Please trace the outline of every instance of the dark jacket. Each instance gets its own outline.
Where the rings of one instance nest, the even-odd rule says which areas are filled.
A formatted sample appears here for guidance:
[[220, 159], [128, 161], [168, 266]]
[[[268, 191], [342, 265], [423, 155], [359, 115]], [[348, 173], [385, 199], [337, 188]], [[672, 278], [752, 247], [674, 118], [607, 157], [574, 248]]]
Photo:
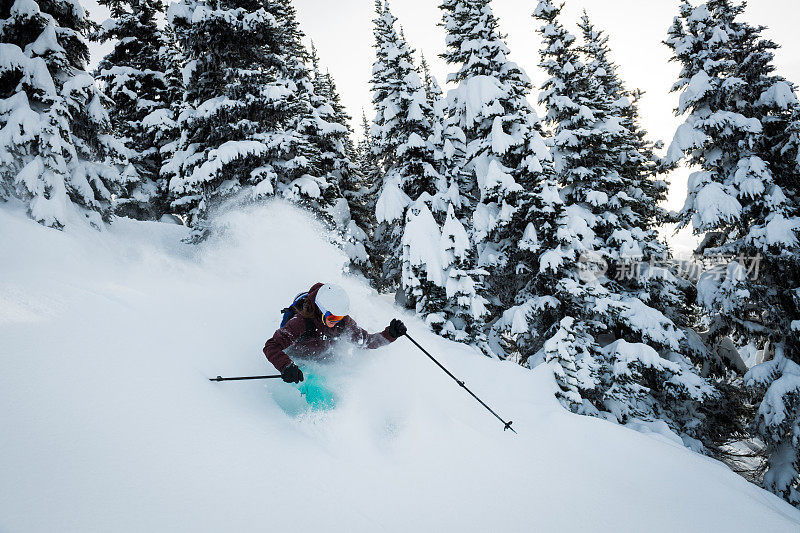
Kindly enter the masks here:
[[[323, 353], [330, 348], [333, 343], [339, 340], [346, 340], [365, 348], [372, 349], [386, 345], [397, 340], [388, 333], [388, 327], [379, 333], [371, 334], [360, 328], [351, 317], [347, 316], [332, 328], [325, 326], [321, 321], [317, 312], [313, 318], [305, 318], [299, 315], [295, 315], [266, 342], [263, 351], [267, 358], [279, 372], [292, 361], [285, 351], [290, 346], [293, 353], [304, 356], [314, 356]], [[316, 310], [315, 298], [318, 290], [323, 284], [318, 282], [310, 290], [307, 297], [308, 308]]]

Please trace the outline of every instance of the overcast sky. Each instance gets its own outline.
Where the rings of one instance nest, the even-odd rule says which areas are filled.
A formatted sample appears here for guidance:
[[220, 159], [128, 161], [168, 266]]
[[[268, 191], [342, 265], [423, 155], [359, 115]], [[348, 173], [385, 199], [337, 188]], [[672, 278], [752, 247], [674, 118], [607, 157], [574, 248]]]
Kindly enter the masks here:
[[[646, 92], [641, 104], [642, 121], [653, 137], [669, 143], [680, 120], [671, 113], [679, 97], [668, 92], [679, 71], [678, 64], [668, 62], [670, 51], [662, 42], [673, 19], [678, 13], [679, 0], [567, 0], [561, 19], [573, 33], [579, 34], [576, 23], [585, 8], [596, 27], [608, 33], [613, 58], [620, 67], [620, 73], [629, 88], [638, 87]], [[374, 0], [294, 0], [302, 28], [315, 43], [322, 63], [333, 75], [360, 136], [361, 108], [371, 117], [371, 99], [369, 80], [374, 56], [372, 26], [374, 15]], [[800, 85], [800, 0], [752, 0], [744, 17], [750, 23], [768, 26], [765, 35], [783, 46], [775, 53], [778, 73]], [[444, 49], [444, 30], [437, 25], [441, 19], [438, 0], [392, 0], [391, 9], [403, 27], [409, 44], [420, 53], [424, 53], [441, 85], [451, 70], [438, 56]], [[537, 23], [531, 16], [537, 2], [533, 0], [494, 0], [491, 4], [511, 52], [510, 58], [526, 70], [536, 88], [541, 85], [545, 75], [537, 68], [540, 41], [536, 31]], [[685, 198], [687, 170], [670, 177], [671, 187], [668, 209], [680, 209]], [[93, 0], [81, 0], [95, 19], [102, 20], [109, 14]], [[531, 100], [534, 105], [538, 91], [535, 87]], [[103, 52], [95, 46], [92, 51], [98, 56]], [[95, 64], [100, 57], [92, 57]]]

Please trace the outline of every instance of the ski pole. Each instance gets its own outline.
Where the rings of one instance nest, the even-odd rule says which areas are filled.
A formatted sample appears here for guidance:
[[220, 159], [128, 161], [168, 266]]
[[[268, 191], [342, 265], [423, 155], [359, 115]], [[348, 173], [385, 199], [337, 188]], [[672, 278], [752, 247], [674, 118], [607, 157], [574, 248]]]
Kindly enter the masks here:
[[266, 379], [281, 378], [281, 375], [269, 375], [265, 376], [256, 376], [234, 377], [224, 377], [218, 376], [215, 378], [209, 378], [210, 381], [220, 382], [221, 381], [247, 380]]
[[511, 427], [512, 421], [507, 422], [479, 398], [465, 385], [464, 381], [458, 379], [427, 351], [418, 343], [406, 333], [405, 336], [424, 353], [438, 366], [449, 376], [454, 380], [475, 399], [498, 419], [504, 424], [504, 431], [509, 429], [516, 434], [517, 432]]

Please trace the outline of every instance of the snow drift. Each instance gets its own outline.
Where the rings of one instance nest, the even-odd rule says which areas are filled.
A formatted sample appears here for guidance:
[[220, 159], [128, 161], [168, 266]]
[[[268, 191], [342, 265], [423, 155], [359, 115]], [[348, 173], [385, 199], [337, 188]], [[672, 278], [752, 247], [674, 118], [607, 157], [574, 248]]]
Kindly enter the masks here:
[[[646, 434], [564, 411], [553, 396], [555, 385], [546, 365], [532, 371], [485, 357], [428, 333], [422, 323], [399, 311], [360, 280], [341, 274], [346, 258], [308, 216], [283, 203], [226, 213], [217, 221], [218, 235], [198, 248], [180, 243], [188, 231], [181, 226], [120, 220], [101, 232], [72, 222], [64, 232], [44, 228], [9, 209], [0, 210], [0, 409], [4, 424], [0, 444], [0, 528], [3, 532], [174, 531], [798, 531], [800, 512], [731, 472], [724, 465], [693, 453], [658, 433]], [[502, 415], [513, 420], [519, 435], [512, 435], [404, 339], [370, 353], [343, 348], [329, 368], [340, 401], [335, 411], [310, 413], [297, 403], [297, 391], [279, 381], [211, 383], [208, 376], [271, 373], [260, 348], [280, 321], [280, 308], [317, 280], [339, 283], [350, 292], [354, 319], [370, 331], [382, 329], [395, 315], [403, 317], [413, 335]]]

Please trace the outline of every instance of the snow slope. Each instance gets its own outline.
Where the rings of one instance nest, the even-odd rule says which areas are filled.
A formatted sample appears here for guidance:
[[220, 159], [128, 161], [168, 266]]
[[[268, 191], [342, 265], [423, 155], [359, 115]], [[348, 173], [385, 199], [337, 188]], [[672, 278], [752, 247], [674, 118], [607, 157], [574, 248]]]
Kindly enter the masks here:
[[340, 275], [345, 259], [316, 224], [294, 208], [276, 203], [222, 216], [222, 236], [197, 248], [181, 244], [184, 227], [119, 220], [101, 233], [73, 222], [64, 233], [44, 228], [5, 206], [0, 214], [0, 532], [322, 531], [799, 531], [800, 512], [730, 472], [723, 464], [694, 454], [657, 434], [648, 435], [564, 411], [554, 399], [552, 378], [543, 366], [534, 371], [489, 359], [426, 332], [423, 324], [405, 315], [411, 334], [500, 413], [513, 420], [519, 436], [508, 432], [405, 339], [373, 353], [344, 348], [327, 370], [341, 398], [334, 412], [309, 413], [299, 410], [298, 391], [280, 381], [211, 383], [208, 376], [272, 373], [260, 350], [280, 319], [279, 309], [318, 279], [340, 283], [351, 293], [353, 316], [370, 331], [382, 329], [399, 311], [359, 280]]

